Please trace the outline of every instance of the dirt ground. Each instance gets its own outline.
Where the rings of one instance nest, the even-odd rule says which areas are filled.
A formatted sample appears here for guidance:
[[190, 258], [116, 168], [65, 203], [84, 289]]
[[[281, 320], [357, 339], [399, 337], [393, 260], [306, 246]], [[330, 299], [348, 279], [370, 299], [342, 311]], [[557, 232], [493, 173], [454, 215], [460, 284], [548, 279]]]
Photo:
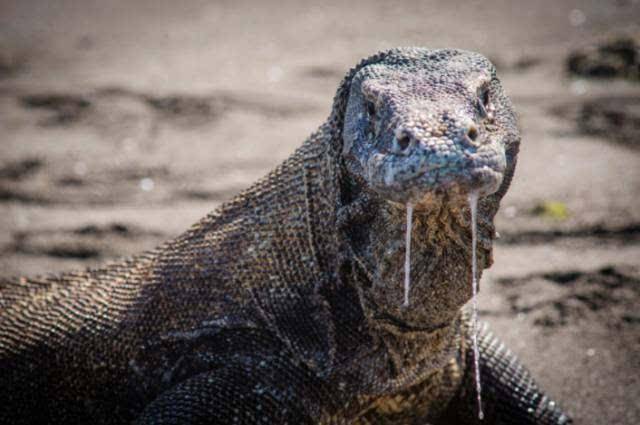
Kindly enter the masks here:
[[501, 236], [495, 249], [495, 265], [483, 275], [479, 313], [534, 372], [540, 382], [581, 424], [636, 424], [640, 422], [640, 154], [638, 143], [619, 143], [614, 128], [594, 135], [581, 132], [577, 119], [584, 104], [623, 99], [638, 106], [640, 82], [578, 78], [567, 75], [565, 62], [570, 52], [611, 32], [638, 32], [640, 4], [637, 0], [550, 1], [433, 1], [381, 2], [223, 1], [0, 1], [0, 276], [56, 272], [96, 265], [149, 248], [176, 235], [282, 160], [327, 117], [336, 85], [350, 66], [376, 51], [396, 46], [454, 47], [480, 51], [494, 61], [522, 120], [523, 142], [516, 178], [496, 220]]

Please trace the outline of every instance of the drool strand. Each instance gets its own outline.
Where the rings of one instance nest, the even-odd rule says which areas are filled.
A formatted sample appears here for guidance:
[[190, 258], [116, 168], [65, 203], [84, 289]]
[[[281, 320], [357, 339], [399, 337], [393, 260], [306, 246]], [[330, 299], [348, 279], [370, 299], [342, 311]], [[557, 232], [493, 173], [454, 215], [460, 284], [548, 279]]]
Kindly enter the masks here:
[[406, 206], [406, 224], [405, 247], [404, 279], [404, 301], [403, 306], [408, 308], [409, 304], [410, 280], [410, 258], [411, 236], [412, 224], [413, 204], [409, 201]]
[[472, 300], [472, 333], [474, 361], [474, 372], [477, 396], [478, 412], [478, 417], [481, 421], [484, 416], [482, 408], [481, 391], [481, 386], [479, 366], [478, 328], [478, 316], [477, 295], [478, 291], [477, 270], [477, 256], [476, 252], [477, 246], [477, 212], [478, 192], [474, 191], [469, 194], [468, 202], [470, 207], [471, 217], [472, 245], [472, 291], [473, 295]]

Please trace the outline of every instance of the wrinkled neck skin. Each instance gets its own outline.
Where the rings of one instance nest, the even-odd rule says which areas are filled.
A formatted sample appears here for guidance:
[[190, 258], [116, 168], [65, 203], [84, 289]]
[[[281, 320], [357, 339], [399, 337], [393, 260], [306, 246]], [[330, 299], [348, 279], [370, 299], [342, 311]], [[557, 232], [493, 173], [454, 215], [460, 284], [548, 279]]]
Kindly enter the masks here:
[[[424, 370], [438, 367], [450, 357], [452, 347], [446, 342], [456, 340], [448, 337], [455, 333], [461, 308], [472, 296], [471, 217], [466, 194], [453, 189], [441, 194], [430, 194], [415, 202], [411, 235], [411, 287], [408, 306], [403, 307], [406, 215], [406, 205], [385, 200], [365, 188], [352, 202], [366, 202], [358, 209], [370, 212], [365, 219], [355, 219], [343, 226], [342, 233], [348, 244], [353, 260], [360, 272], [355, 283], [362, 308], [373, 337], [384, 345], [396, 369], [415, 369]], [[492, 221], [498, 206], [486, 198], [479, 201], [478, 212], [479, 235], [478, 264], [480, 270], [491, 266], [491, 248], [494, 231]]]

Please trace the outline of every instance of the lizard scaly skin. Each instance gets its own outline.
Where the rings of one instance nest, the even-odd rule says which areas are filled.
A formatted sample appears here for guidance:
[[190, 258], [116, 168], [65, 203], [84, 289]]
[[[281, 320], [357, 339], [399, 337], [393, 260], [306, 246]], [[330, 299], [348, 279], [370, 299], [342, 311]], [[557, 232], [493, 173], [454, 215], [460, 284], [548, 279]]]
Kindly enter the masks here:
[[[490, 267], [494, 215], [513, 175], [519, 142], [515, 116], [491, 65], [482, 55], [464, 51], [405, 48], [383, 52], [366, 59], [349, 72], [339, 87], [329, 119], [280, 166], [176, 238], [150, 252], [94, 270], [0, 282], [0, 423], [8, 423], [189, 424], [212, 423], [432, 423], [437, 424], [478, 423], [470, 345], [469, 319], [462, 306], [471, 298], [470, 229], [466, 194], [479, 191], [479, 266]], [[562, 424], [571, 421], [535, 385], [527, 370], [485, 329], [480, 334], [480, 363], [486, 424]], [[415, 204], [412, 238], [410, 306], [402, 307], [405, 203]]]

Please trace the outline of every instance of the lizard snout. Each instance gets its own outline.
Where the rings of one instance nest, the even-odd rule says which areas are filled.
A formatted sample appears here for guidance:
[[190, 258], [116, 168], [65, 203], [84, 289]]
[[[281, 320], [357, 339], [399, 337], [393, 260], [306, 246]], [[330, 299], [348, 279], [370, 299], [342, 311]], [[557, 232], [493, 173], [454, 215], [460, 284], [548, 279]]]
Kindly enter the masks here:
[[494, 192], [499, 188], [506, 166], [506, 158], [502, 145], [494, 140], [472, 121], [468, 120], [445, 126], [417, 126], [413, 123], [397, 127], [393, 134], [391, 142], [387, 151], [380, 151], [370, 157], [367, 166], [368, 178], [374, 189], [386, 197], [396, 201], [405, 202], [410, 199], [422, 198], [426, 193], [445, 190], [456, 187], [463, 192], [479, 191], [483, 196]]

